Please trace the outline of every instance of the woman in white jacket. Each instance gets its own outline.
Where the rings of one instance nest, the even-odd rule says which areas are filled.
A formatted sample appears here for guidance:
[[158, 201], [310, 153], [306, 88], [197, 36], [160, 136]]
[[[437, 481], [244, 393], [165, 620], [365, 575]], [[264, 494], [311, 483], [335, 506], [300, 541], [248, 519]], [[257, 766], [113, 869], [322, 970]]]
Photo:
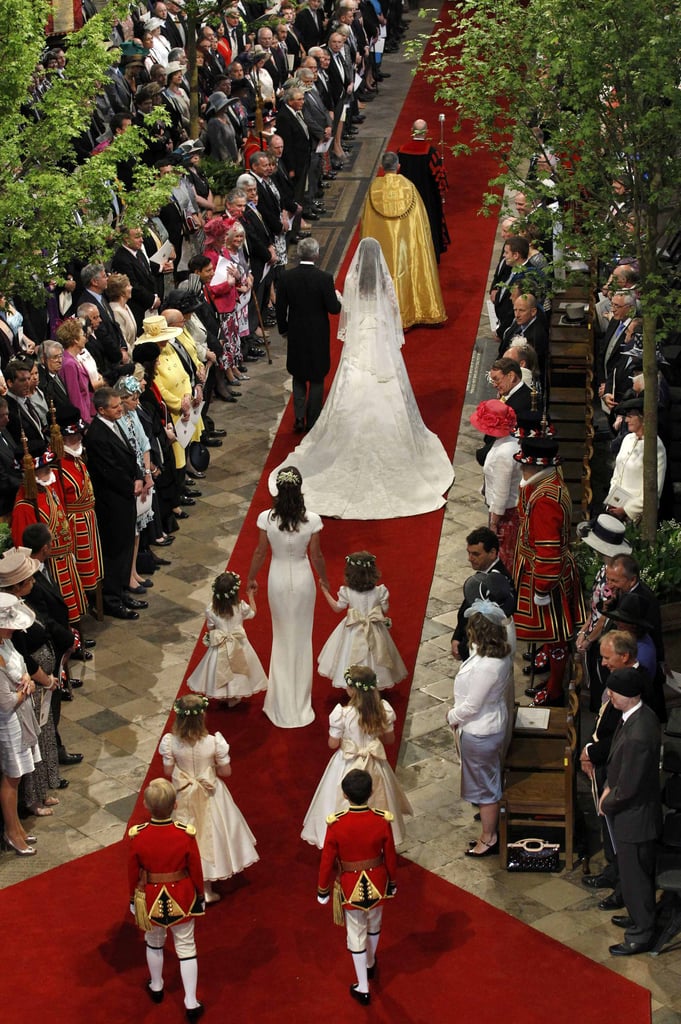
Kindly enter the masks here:
[[461, 795], [463, 799], [479, 805], [482, 832], [480, 838], [464, 853], [471, 857], [489, 856], [498, 852], [497, 826], [502, 788], [503, 757], [508, 733], [509, 710], [513, 697], [513, 671], [511, 649], [506, 637], [505, 613], [499, 606], [487, 600], [476, 600], [465, 613], [471, 655], [461, 666], [454, 683], [454, 706], [447, 714], [448, 724], [458, 736], [461, 756]]

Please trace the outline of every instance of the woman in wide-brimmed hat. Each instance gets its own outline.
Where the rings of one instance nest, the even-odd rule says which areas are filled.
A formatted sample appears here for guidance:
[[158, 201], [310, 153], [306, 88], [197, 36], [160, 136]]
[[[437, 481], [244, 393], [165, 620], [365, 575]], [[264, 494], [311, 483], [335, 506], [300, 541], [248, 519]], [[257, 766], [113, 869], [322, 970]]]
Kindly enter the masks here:
[[[58, 682], [54, 675], [57, 659], [54, 646], [48, 631], [36, 615], [32, 624], [17, 634], [13, 641], [14, 647], [23, 658], [29, 675], [36, 685], [31, 697], [37, 722], [42, 721], [45, 704], [50, 705], [43, 725], [39, 725], [39, 745], [41, 760], [35, 764], [34, 770], [22, 776], [19, 791], [20, 803], [32, 814], [39, 816], [53, 815], [52, 807], [60, 803], [57, 798], [49, 794], [49, 789], [64, 789], [59, 770], [59, 755], [54, 712], [59, 706], [52, 694], [57, 690]], [[31, 557], [29, 548], [20, 547], [7, 550], [0, 559], [0, 592], [22, 600], [28, 598], [33, 588], [35, 575], [41, 568], [40, 562]]]
[[499, 555], [505, 566], [512, 567], [518, 524], [518, 490], [521, 477], [521, 469], [514, 457], [520, 446], [514, 432], [517, 422], [515, 411], [507, 404], [498, 400], [488, 400], [480, 403], [470, 418], [471, 424], [483, 434], [494, 439], [486, 455], [483, 465], [484, 483], [482, 491], [485, 502], [489, 510], [489, 527], [496, 533], [499, 540]]
[[35, 841], [35, 837], [27, 835], [18, 816], [18, 789], [22, 776], [32, 772], [41, 759], [38, 743], [39, 729], [31, 698], [36, 686], [28, 672], [23, 658], [10, 641], [15, 630], [25, 630], [33, 624], [35, 616], [18, 597], [0, 592], [0, 770], [0, 803], [4, 829], [3, 840], [6, 847], [14, 850], [18, 856], [33, 856], [37, 851], [28, 843]]

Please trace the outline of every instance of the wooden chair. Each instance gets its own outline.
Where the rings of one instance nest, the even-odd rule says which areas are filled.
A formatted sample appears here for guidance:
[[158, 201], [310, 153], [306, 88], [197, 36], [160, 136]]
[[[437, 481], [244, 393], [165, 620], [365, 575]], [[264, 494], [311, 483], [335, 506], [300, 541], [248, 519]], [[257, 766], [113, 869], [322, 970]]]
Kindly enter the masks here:
[[571, 724], [568, 728], [568, 741], [563, 750], [563, 758], [560, 770], [510, 770], [505, 773], [504, 788], [500, 807], [499, 828], [501, 867], [507, 868], [509, 830], [516, 826], [532, 826], [544, 829], [558, 829], [564, 833], [565, 863], [569, 870], [573, 868], [574, 806], [575, 773], [574, 766], [576, 739], [575, 728]]

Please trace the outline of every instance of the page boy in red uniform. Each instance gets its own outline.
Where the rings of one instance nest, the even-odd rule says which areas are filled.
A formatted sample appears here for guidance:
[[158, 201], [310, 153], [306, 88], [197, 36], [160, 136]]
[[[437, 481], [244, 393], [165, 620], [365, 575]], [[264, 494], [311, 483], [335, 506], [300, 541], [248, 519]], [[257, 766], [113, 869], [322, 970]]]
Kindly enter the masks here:
[[153, 1002], [160, 1003], [164, 996], [163, 975], [164, 947], [169, 930], [171, 934], [178, 959], [183, 986], [186, 1017], [189, 1022], [198, 1021], [205, 1009], [196, 997], [198, 974], [197, 954], [194, 936], [194, 917], [204, 913], [202, 868], [194, 827], [172, 819], [176, 798], [175, 790], [169, 780], [158, 778], [151, 781], [144, 791], [144, 804], [151, 814], [151, 820], [132, 827], [128, 834], [131, 840], [128, 869], [130, 889], [137, 925], [145, 931], [147, 963], [151, 975], [146, 987]]
[[392, 816], [389, 812], [368, 807], [367, 802], [372, 790], [372, 779], [368, 772], [356, 769], [349, 772], [342, 780], [341, 787], [351, 807], [327, 817], [327, 831], [321, 859], [317, 899], [322, 904], [328, 903], [332, 883], [340, 864], [340, 875], [334, 888], [334, 922], [345, 923], [348, 947], [353, 959], [357, 983], [350, 986], [350, 995], [362, 1005], [370, 1005], [368, 980], [374, 977], [377, 963], [376, 953], [382, 922], [383, 902], [395, 895], [397, 858], [390, 823]]

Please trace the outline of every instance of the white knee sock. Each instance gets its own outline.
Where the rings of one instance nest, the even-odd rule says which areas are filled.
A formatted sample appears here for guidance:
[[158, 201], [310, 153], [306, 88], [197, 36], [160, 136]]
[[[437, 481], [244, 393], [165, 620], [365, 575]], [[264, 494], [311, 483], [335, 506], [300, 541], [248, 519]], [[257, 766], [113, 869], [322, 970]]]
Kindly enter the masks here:
[[163, 975], [164, 953], [163, 948], [153, 948], [147, 945], [146, 948], [146, 955], [151, 981], [151, 990], [160, 992], [163, 988]]
[[184, 1004], [186, 1009], [196, 1008], [198, 1004], [196, 993], [198, 978], [198, 962], [195, 957], [191, 959], [180, 960], [180, 970], [184, 991]]
[[371, 964], [368, 965], [373, 967], [377, 947], [380, 937], [380, 932], [372, 934], [371, 932], [367, 936], [367, 944], [368, 948], [367, 953], [367, 960], [371, 960]]
[[360, 953], [351, 953], [358, 983], [358, 991], [364, 993], [368, 993], [367, 958], [367, 951]]

